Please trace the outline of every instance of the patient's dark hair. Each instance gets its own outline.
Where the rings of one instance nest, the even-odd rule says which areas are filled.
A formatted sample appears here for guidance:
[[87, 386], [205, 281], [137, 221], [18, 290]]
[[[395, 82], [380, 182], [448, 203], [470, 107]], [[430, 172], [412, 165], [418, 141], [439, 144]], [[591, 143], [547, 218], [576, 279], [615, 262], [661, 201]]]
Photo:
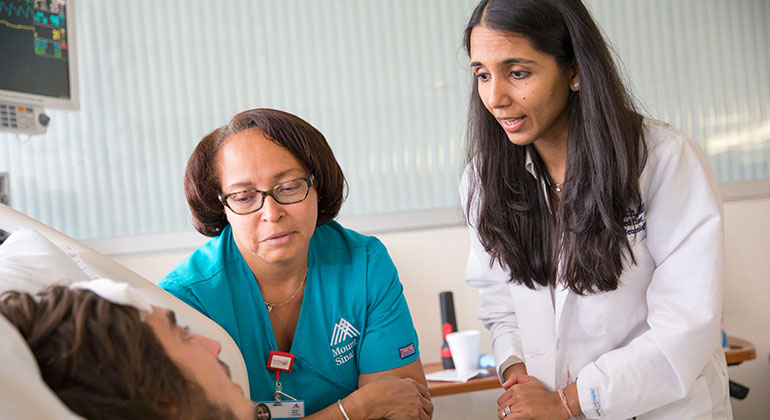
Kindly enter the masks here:
[[10, 291], [0, 295], [0, 313], [16, 326], [33, 352], [45, 382], [72, 411], [88, 419], [234, 419], [232, 412], [208, 402], [201, 386], [185, 377], [182, 371], [169, 357], [150, 327], [143, 322], [135, 308], [112, 303], [87, 290], [74, 290], [61, 286], [53, 286], [39, 293], [34, 297], [27, 293]]
[[205, 236], [218, 236], [228, 223], [223, 205], [217, 197], [222, 193], [220, 181], [216, 171], [215, 158], [223, 143], [231, 136], [249, 129], [258, 129], [269, 139], [288, 150], [315, 179], [314, 186], [318, 194], [318, 210], [317, 225], [325, 224], [336, 217], [345, 198], [346, 182], [344, 175], [331, 149], [322, 133], [307, 122], [296, 116], [279, 110], [261, 108], [244, 111], [236, 115], [227, 126], [218, 128], [205, 136], [196, 147], [189, 159], [184, 176], [184, 188], [187, 201], [192, 214], [194, 227]]

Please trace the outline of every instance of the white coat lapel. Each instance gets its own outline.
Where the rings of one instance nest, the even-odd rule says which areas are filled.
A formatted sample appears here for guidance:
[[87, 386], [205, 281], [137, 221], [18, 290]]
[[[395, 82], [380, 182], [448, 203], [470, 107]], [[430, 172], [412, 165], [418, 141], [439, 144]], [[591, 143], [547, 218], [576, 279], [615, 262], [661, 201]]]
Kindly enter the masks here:
[[[569, 295], [571, 294], [569, 289], [561, 282], [562, 276], [562, 271], [563, 267], [562, 264], [561, 251], [557, 269], [557, 280], [556, 285], [554, 288], [555, 291], [554, 298], [555, 319], [554, 330], [558, 336], [559, 334], [559, 325], [564, 306]], [[560, 240], [560, 249], [562, 249], [563, 241], [563, 233]]]
[[565, 304], [566, 304], [567, 299], [571, 294], [570, 289], [560, 283], [555, 287], [555, 311], [554, 322], [555, 320], [554, 328], [558, 336], [559, 325]]

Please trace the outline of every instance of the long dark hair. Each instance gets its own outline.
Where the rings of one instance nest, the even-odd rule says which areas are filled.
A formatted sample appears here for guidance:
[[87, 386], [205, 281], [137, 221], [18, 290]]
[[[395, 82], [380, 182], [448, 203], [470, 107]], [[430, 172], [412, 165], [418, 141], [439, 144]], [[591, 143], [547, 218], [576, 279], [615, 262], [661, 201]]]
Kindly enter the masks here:
[[555, 285], [560, 254], [564, 284], [579, 295], [617, 289], [625, 257], [635, 264], [635, 259], [623, 225], [625, 211], [641, 204], [639, 178], [646, 159], [646, 149], [642, 136], [642, 119], [622, 81], [605, 40], [582, 2], [578, 0], [482, 0], [475, 9], [465, 30], [464, 42], [469, 56], [471, 31], [478, 26], [526, 37], [536, 50], [553, 56], [563, 70], [575, 64], [580, 78], [580, 92], [571, 92], [567, 104], [569, 110], [567, 160], [564, 190], [555, 213], [556, 197], [553, 192], [544, 193], [539, 182], [525, 170], [525, 160], [528, 152], [540, 177], [547, 177], [545, 166], [532, 145], [520, 146], [511, 143], [500, 125], [481, 102], [475, 79], [470, 97], [467, 154], [469, 164], [469, 194], [466, 210], [469, 222], [475, 223], [482, 245], [495, 261], [510, 271], [510, 281], [534, 289], [537, 285]]

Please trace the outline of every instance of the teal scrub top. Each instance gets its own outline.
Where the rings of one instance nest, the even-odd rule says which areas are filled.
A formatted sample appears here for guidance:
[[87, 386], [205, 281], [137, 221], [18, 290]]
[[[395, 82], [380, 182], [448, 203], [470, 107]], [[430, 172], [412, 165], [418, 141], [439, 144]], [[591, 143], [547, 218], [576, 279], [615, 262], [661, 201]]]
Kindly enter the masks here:
[[[419, 358], [418, 340], [396, 269], [383, 244], [376, 238], [359, 234], [332, 221], [316, 228], [309, 245], [309, 264], [302, 306], [290, 352], [296, 356], [291, 373], [281, 373], [282, 391], [305, 402], [306, 415], [314, 413], [334, 403], [358, 388], [358, 375], [397, 368], [415, 361]], [[269, 352], [277, 349], [274, 334], [262, 296], [254, 276], [236, 246], [229, 224], [219, 236], [212, 239], [192, 253], [159, 283], [161, 287], [187, 303], [222, 326], [238, 345], [247, 365], [252, 401], [272, 401], [275, 388], [274, 371], [268, 371], [266, 367]]]

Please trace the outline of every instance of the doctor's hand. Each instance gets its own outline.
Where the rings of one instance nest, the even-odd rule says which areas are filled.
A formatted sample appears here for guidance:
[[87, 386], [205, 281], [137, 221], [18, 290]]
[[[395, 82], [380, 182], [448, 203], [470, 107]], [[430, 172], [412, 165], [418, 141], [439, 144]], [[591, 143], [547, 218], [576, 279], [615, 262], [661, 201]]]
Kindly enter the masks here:
[[[514, 419], [557, 420], [567, 419], [568, 415], [557, 392], [550, 391], [534, 377], [520, 374], [514, 374], [509, 377], [503, 385], [505, 391], [497, 400], [498, 407], [497, 412], [498, 418], [506, 420]], [[505, 413], [509, 406], [510, 414]]]
[[401, 420], [411, 419], [430, 420], [434, 409], [426, 386], [410, 378], [402, 378], [387, 374], [379, 376], [373, 381], [368, 383], [352, 394], [347, 398], [357, 397], [355, 402], [351, 402], [362, 409], [365, 414], [361, 417], [354, 417], [351, 412], [350, 418], [382, 419]]

